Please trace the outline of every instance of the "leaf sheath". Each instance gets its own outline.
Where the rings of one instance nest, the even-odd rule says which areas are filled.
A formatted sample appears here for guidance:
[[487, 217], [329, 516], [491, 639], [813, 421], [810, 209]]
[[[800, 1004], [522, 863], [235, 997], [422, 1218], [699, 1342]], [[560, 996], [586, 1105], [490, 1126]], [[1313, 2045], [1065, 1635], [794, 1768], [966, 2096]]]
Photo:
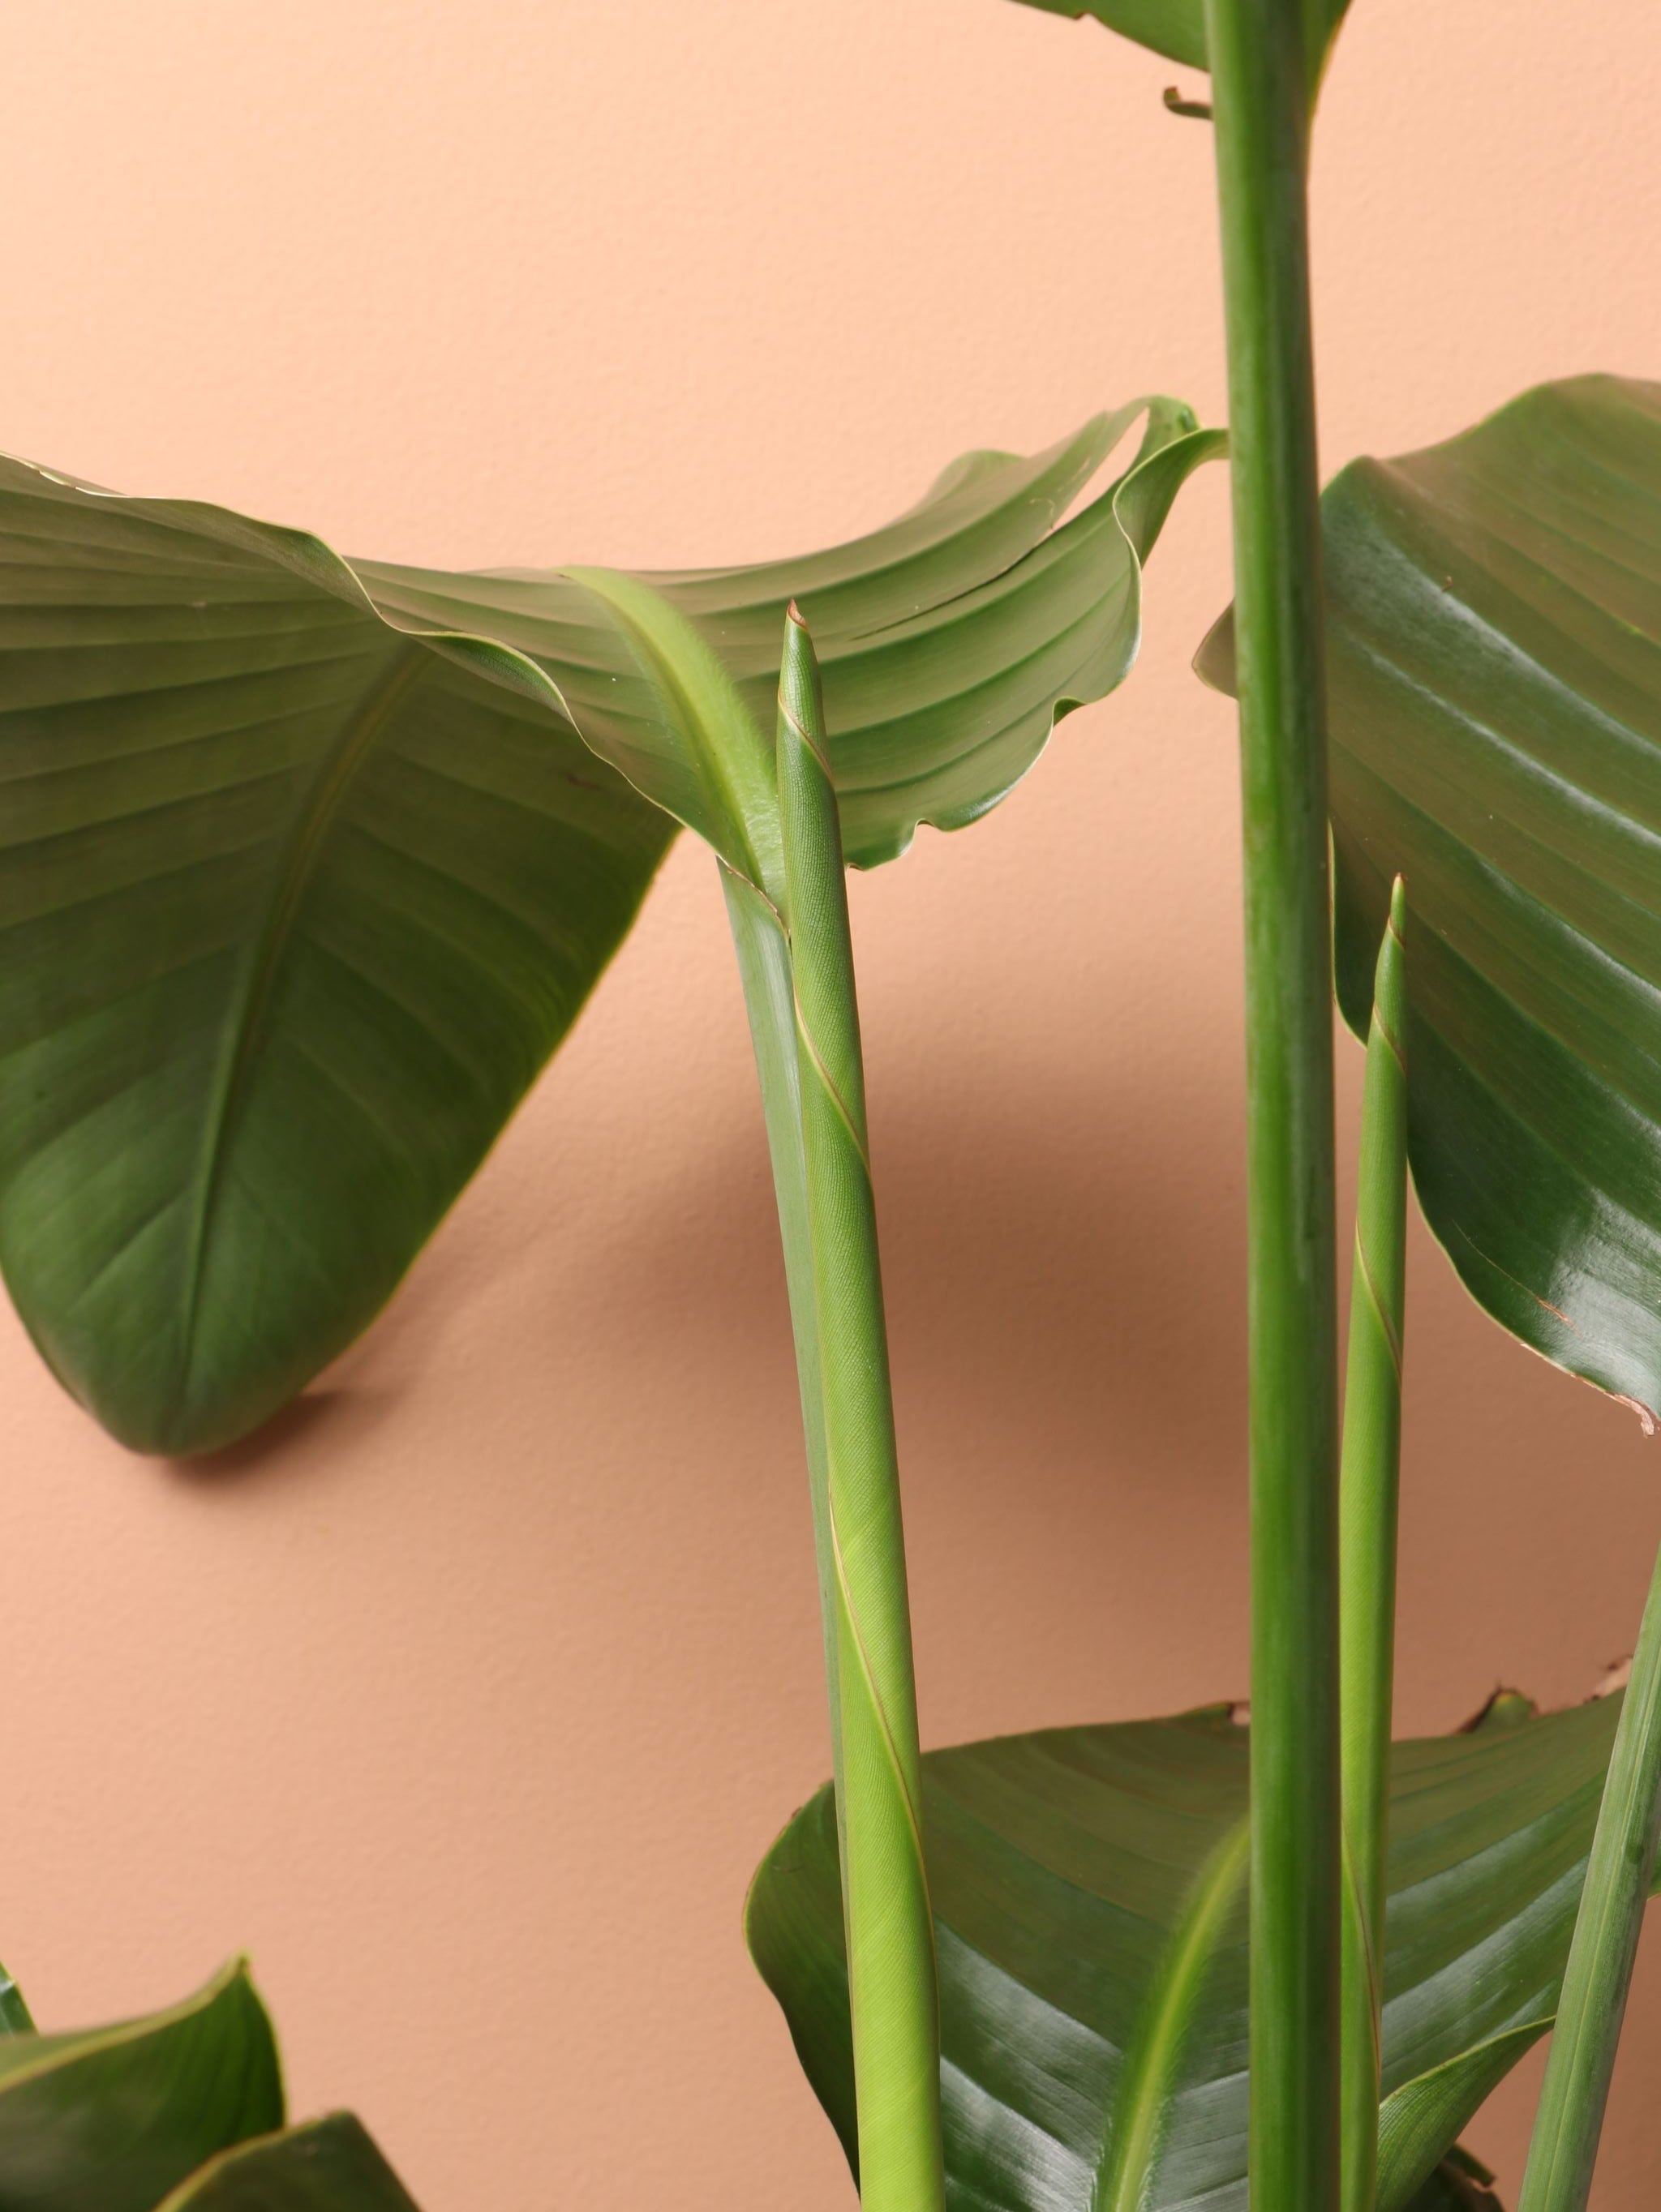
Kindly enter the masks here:
[[1335, 1283], [1325, 745], [1317, 467], [1305, 205], [1306, 72], [1298, 0], [1208, 0], [1229, 368], [1245, 905], [1252, 1627], [1250, 2197], [1268, 2212], [1327, 2212], [1338, 2196], [1341, 1881], [1337, 1649]]
[[1378, 963], [1363, 1101], [1340, 1484], [1341, 1729], [1345, 1877], [1342, 1991], [1342, 2212], [1372, 2212], [1376, 2193], [1380, 2081], [1380, 2018], [1388, 1836], [1405, 1275], [1406, 1141], [1404, 898], [1398, 878]]
[[745, 998], [761, 1094], [790, 1308], [812, 1513], [838, 1813], [843, 1802], [839, 1674], [837, 1654], [837, 1606], [812, 1261], [808, 1230], [807, 1192], [790, 950], [778, 913], [756, 888], [718, 860]]
[[939, 2012], [933, 1926], [922, 1853], [919, 1749], [898, 1480], [843, 854], [835, 791], [826, 762], [818, 672], [807, 632], [791, 608], [778, 696], [777, 765], [794, 1000], [804, 1160], [823, 1407], [841, 1749], [841, 1834], [864, 2212], [925, 2212], [945, 2203], [940, 2117]]

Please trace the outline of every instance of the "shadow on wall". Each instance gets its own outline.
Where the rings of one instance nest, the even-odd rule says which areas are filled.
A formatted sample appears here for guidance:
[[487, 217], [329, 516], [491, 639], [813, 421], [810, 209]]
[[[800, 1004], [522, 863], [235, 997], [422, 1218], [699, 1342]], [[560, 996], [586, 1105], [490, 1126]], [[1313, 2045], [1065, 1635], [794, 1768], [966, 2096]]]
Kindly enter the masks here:
[[[1232, 1146], [1218, 1144], [1214, 1105], [1191, 1088], [1161, 1099], [1155, 1109], [1053, 1082], [1000, 1095], [934, 1065], [928, 1076], [873, 1107], [873, 1128], [897, 1411], [909, 1471], [925, 1481], [940, 1442], [972, 1436], [975, 1449], [953, 1474], [1007, 1483], [1013, 1463], [1042, 1487], [1049, 1465], [1111, 1461], [1126, 1480], [1166, 1483], [1187, 1467], [1207, 1485], [1233, 1480], [1238, 1450], [1220, 1449], [1219, 1411], [1239, 1404], [1244, 1387], [1243, 1215]], [[782, 1273], [758, 1131], [742, 1131], [706, 1154], [672, 1215], [645, 1218], [611, 1249], [603, 1296], [619, 1304], [648, 1298], [655, 1318], [687, 1357], [744, 1373], [763, 1342], [776, 1361], [790, 1358]]]
[[[1028, 1723], [992, 1705], [962, 1624], [983, 1608], [1007, 1639], [1037, 1637], [1056, 1661], [1028, 1673], [1031, 1698], [1086, 1649], [1097, 1693], [1067, 1699], [1080, 1717], [1238, 1692], [1244, 1596], [1244, 1226], [1237, 1127], [1211, 1066], [1188, 1070], [1157, 1098], [1036, 1066], [1029, 1080], [931, 1058], [873, 1100], [873, 1134], [920, 1638], [950, 1637], [933, 1680], [960, 1680], [965, 1729]], [[622, 1521], [658, 1510], [666, 1466], [743, 1488], [771, 1466], [795, 1482], [800, 1449], [788, 1315], [758, 1110], [738, 1079], [691, 1170], [682, 1154], [615, 1161], [601, 1188], [577, 1165], [569, 1190], [551, 1183], [545, 1154], [509, 1139], [377, 1326], [307, 1395], [256, 1437], [185, 1470], [204, 1485], [345, 1473], [358, 1442], [468, 1372], [519, 1407], [533, 1452], [561, 1444], [581, 1474], [599, 1464]], [[1453, 1726], [1502, 1678], [1552, 1703], [1582, 1696], [1630, 1629], [1598, 1595], [1647, 1545], [1656, 1454], [1626, 1413], [1521, 1351], [1475, 1308], [1421, 1228], [1415, 1230], [1409, 1319], [1401, 1642], [1405, 1730]], [[1190, 1652], [1177, 1652], [1159, 1586], [1179, 1560]], [[1495, 1468], [1508, 1506], [1495, 1514]]]

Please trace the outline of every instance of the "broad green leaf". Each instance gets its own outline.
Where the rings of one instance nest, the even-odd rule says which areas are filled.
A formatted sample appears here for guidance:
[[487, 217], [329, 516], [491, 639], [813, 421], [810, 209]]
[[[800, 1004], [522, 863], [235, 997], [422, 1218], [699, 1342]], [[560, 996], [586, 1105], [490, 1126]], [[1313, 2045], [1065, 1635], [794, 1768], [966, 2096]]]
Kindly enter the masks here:
[[1055, 526], [1140, 411], [1132, 405], [1037, 458], [970, 454], [901, 520], [846, 547], [761, 568], [639, 578], [578, 570], [458, 575], [343, 561], [316, 538], [195, 503], [118, 498], [16, 461], [0, 464], [0, 1261], [25, 1322], [60, 1379], [121, 1439], [143, 1449], [207, 1450], [257, 1426], [376, 1314], [569, 1024], [637, 908], [677, 817], [765, 890], [777, 859], [769, 783], [757, 775], [756, 715], [770, 714], [784, 604], [800, 597], [823, 642], [834, 747], [851, 857], [867, 865], [900, 852], [922, 819], [955, 828], [988, 809], [1026, 771], [1060, 714], [1118, 683], [1137, 649], [1141, 564], [1184, 476], [1218, 447], [1175, 402], [1153, 401], [1139, 462], [1071, 522]]
[[0, 481], [0, 1261], [25, 1322], [59, 1377], [122, 1440], [144, 1449], [207, 1449], [255, 1426], [344, 1347], [379, 1310], [571, 1021], [636, 909], [670, 828], [547, 709], [397, 634], [370, 609], [351, 572], [314, 540], [197, 506], [113, 499], [9, 462]]
[[[1205, 70], [1208, 64], [1204, 0], [1025, 0], [1025, 4], [1077, 21], [1090, 17], [1160, 55], [1189, 67]], [[1312, 100], [1350, 0], [1303, 0], [1305, 53]]]
[[417, 2209], [361, 2124], [352, 2115], [340, 2113], [237, 2147], [222, 2154], [168, 2196], [157, 2212], [417, 2212]]
[[147, 2212], [204, 2161], [246, 2138], [281, 2128], [283, 2116], [281, 2080], [271, 2026], [240, 1962], [181, 2006], [120, 2026], [71, 2034], [16, 2033], [0, 2040], [0, 2206], [11, 2212]]
[[[589, 745], [654, 801], [702, 836], [734, 872], [777, 899], [779, 862], [771, 739], [784, 610], [795, 599], [812, 634], [823, 671], [830, 749], [849, 861], [869, 867], [904, 853], [920, 823], [953, 830], [987, 813], [1030, 769], [1062, 714], [1114, 689], [1129, 672], [1140, 642], [1141, 569], [1179, 489], [1196, 466], [1221, 453], [1223, 434], [1202, 430], [1177, 401], [1135, 401], [1035, 458], [980, 452], [952, 465], [918, 505], [886, 528], [824, 554], [751, 568], [633, 576], [591, 568], [453, 578], [359, 564], [358, 574], [385, 616], [511, 683], [545, 687]], [[1133, 465], [1070, 520], [1055, 526], [1141, 414], [1147, 428]]]
[[[1010, 2212], [1159, 2212], [1204, 2200], [1214, 2212], [1244, 2204], [1246, 1978], [1244, 1875], [1248, 1734], [1220, 1709], [1160, 1722], [1045, 1731], [925, 1755], [925, 1836], [941, 1974], [943, 2095], [950, 2200]], [[1617, 1712], [1612, 1698], [1546, 1718], [1395, 1747], [1383, 2022], [1384, 2212], [1406, 2212], [1480, 2097], [1469, 2094], [1501, 2039], [1507, 2064], [1550, 2022]], [[852, 2156], [852, 2081], [833, 1805], [822, 1790], [785, 1829], [752, 1884], [745, 1922], [753, 1956], [783, 2009], [808, 2078]], [[1427, 2079], [1469, 2060], [1457, 2081]]]
[[[1649, 1425], [1661, 1401], [1661, 386], [1590, 376], [1531, 391], [1463, 437], [1394, 461], [1360, 460], [1323, 495], [1338, 993], [1351, 1026], [1366, 1024], [1365, 971], [1396, 872], [1405, 878], [1415, 950], [1408, 1031], [1411, 1158], [1422, 1210], [1467, 1286], [1496, 1320], [1549, 1359], [1634, 1404]], [[1202, 651], [1202, 672], [1226, 683], [1230, 647], [1225, 624]]]

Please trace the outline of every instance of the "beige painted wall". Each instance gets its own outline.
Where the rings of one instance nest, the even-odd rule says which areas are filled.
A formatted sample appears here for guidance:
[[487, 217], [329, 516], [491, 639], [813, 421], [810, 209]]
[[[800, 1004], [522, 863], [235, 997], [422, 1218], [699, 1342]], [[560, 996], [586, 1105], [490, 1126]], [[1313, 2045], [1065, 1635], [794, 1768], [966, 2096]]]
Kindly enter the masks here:
[[[849, 2185], [737, 1934], [751, 1865], [827, 1764], [787, 1327], [740, 1006], [709, 862], [686, 844], [576, 1035], [380, 1327], [260, 1443], [193, 1470], [129, 1460], [62, 1398], [7, 1320], [0, 1549], [7, 1607], [0, 1951], [57, 2025], [165, 2001], [246, 1945], [283, 2024], [296, 2104], [355, 2103], [430, 2212], [846, 2205]], [[882, 519], [967, 444], [1044, 442], [1100, 404], [1159, 386], [1221, 411], [1208, 137], [1159, 105], [1174, 70], [1101, 33], [984, 0], [9, 0], [0, 93], [7, 337], [0, 356], [0, 443], [126, 489], [216, 497], [394, 559], [675, 563], [788, 552]], [[1238, 890], [1229, 714], [1186, 674], [1188, 652], [1226, 592], [1223, 477], [1188, 496], [1155, 560], [1145, 665], [1127, 693], [1068, 725], [1031, 782], [990, 822], [855, 884], [928, 1740], [1174, 1709], [1244, 1686]], [[1358, 0], [1323, 116], [1316, 185], [1326, 459], [1447, 434], [1530, 380], [1589, 367], [1660, 374], [1661, 44], [1646, 0]], [[1410, 1729], [1456, 1723], [1501, 1679], [1571, 1700], [1629, 1643], [1660, 1518], [1657, 1455], [1627, 1415], [1512, 1347], [1469, 1307], [1421, 1236], [1413, 1261], [1400, 1708]], [[1597, 2194], [1605, 2212], [1652, 2204], [1661, 2148], [1661, 1955], [1649, 1954]], [[1513, 2087], [1474, 2131], [1515, 2188], [1528, 2100]]]

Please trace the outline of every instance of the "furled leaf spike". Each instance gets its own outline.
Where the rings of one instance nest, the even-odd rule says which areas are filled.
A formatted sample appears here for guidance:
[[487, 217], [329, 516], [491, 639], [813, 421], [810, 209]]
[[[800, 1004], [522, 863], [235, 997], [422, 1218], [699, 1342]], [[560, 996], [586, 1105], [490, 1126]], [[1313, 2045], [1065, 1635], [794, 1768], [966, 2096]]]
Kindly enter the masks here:
[[776, 769], [824, 1445], [834, 1653], [844, 1907], [857, 2109], [861, 2194], [864, 2212], [944, 2212], [937, 1965], [922, 1843], [919, 1745], [897, 1463], [865, 1106], [863, 1073], [837, 796], [829, 764], [818, 666], [808, 630], [794, 601], [787, 611], [778, 699]]

